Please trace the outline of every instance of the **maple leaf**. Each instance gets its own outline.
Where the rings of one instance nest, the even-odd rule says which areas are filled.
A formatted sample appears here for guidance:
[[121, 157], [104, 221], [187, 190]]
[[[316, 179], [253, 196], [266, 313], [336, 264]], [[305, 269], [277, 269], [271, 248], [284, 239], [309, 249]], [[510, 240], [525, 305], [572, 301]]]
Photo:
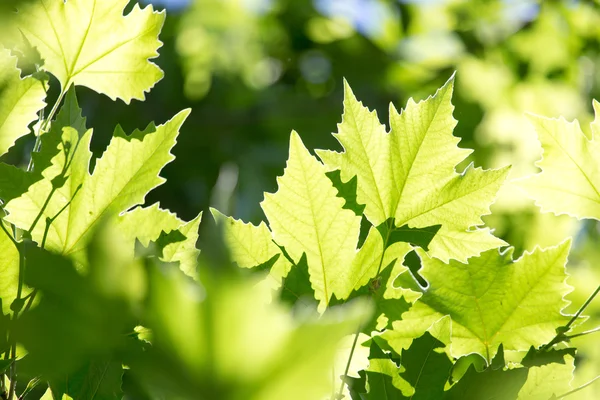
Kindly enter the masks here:
[[165, 12], [155, 12], [150, 5], [141, 10], [137, 2], [129, 14], [123, 16], [123, 12], [129, 0], [39, 0], [23, 7], [16, 19], [16, 28], [39, 52], [44, 60], [44, 68], [59, 79], [64, 93], [72, 85], [82, 85], [104, 94], [114, 100], [119, 97], [127, 104], [133, 99], [143, 100], [145, 95], [164, 74], [154, 63], [147, 61], [158, 56], [157, 50], [161, 45], [158, 36], [165, 20]]
[[564, 297], [572, 289], [565, 283], [566, 277], [565, 266], [570, 245], [570, 239], [556, 246], [541, 250], [537, 248], [531, 253], [526, 252], [519, 260], [512, 261], [512, 249], [501, 253], [492, 249], [478, 257], [469, 259], [468, 265], [453, 260], [448, 264], [428, 256], [419, 249], [423, 267], [419, 272], [428, 282], [428, 287], [408, 312], [404, 313], [401, 320], [393, 321], [393, 329], [381, 334], [397, 352], [409, 346], [413, 339], [428, 330], [437, 321], [449, 315], [451, 319], [451, 355], [456, 358], [472, 353], [478, 353], [489, 362], [494, 358], [501, 343], [506, 350], [524, 351], [533, 346], [538, 347], [552, 340], [558, 327], [563, 326], [570, 319], [560, 311], [568, 304]]
[[143, 246], [148, 247], [150, 243], [160, 240], [162, 233], [166, 234], [163, 239], [161, 260], [165, 262], [178, 262], [181, 270], [189, 276], [196, 279], [196, 273], [197, 259], [200, 253], [196, 246], [198, 238], [198, 231], [202, 216], [202, 212], [195, 218], [189, 222], [185, 222], [169, 211], [161, 209], [158, 202], [148, 207], [138, 207], [117, 217], [116, 227], [127, 242], [127, 248], [133, 253], [135, 240], [139, 240]]
[[360, 218], [350, 210], [342, 208], [345, 202], [343, 198], [337, 197], [337, 191], [327, 176], [325, 167], [309, 153], [296, 132], [291, 132], [289, 158], [283, 176], [278, 178], [278, 191], [273, 194], [267, 193], [261, 205], [268, 220], [275, 242], [284, 247], [292, 259], [297, 263], [306, 252], [311, 283], [321, 311], [328, 305], [333, 294], [346, 289], [347, 282], [340, 279], [340, 274], [350, 267], [355, 256], [360, 226]]
[[18, 138], [29, 133], [28, 125], [37, 118], [37, 112], [45, 107], [46, 89], [45, 91], [44, 75], [29, 76], [22, 79], [20, 75], [20, 71], [17, 67], [17, 58], [12, 56], [8, 50], [0, 48], [0, 155], [5, 154]]
[[275, 289], [281, 286], [282, 280], [288, 273], [292, 267], [292, 263], [286, 258], [281, 250], [273, 241], [272, 234], [264, 222], [262, 222], [257, 226], [224, 215], [215, 209], [211, 208], [211, 212], [217, 224], [221, 229], [221, 233], [225, 244], [230, 252], [231, 259], [241, 268], [252, 268], [262, 266], [273, 261], [270, 271], [267, 284], [272, 288]]
[[455, 259], [463, 261], [486, 250], [507, 244], [492, 235], [488, 229], [471, 229], [483, 223], [481, 216], [490, 213], [489, 208], [508, 172], [508, 167], [497, 170], [484, 170], [470, 166], [460, 175], [454, 168], [469, 155], [472, 150], [457, 148], [459, 139], [451, 134], [456, 122], [452, 115], [453, 108], [451, 101], [453, 83], [452, 79], [433, 96], [419, 103], [409, 100], [407, 107], [400, 114], [391, 104], [390, 109], [390, 132], [380, 123], [376, 113], [369, 110], [356, 100], [349, 85], [345, 83], [344, 115], [335, 137], [345, 149], [342, 153], [326, 150], [317, 150], [318, 155], [330, 170], [341, 169], [341, 179], [345, 182], [357, 176], [357, 202], [366, 205], [364, 214], [373, 225], [378, 226], [393, 217], [395, 227], [407, 226], [421, 228], [441, 224], [441, 228], [430, 243], [429, 254], [445, 261]]
[[543, 149], [543, 158], [535, 163], [543, 172], [515, 181], [528, 195], [534, 199], [543, 212], [552, 212], [557, 215], [566, 214], [580, 219], [589, 217], [600, 221], [600, 142], [596, 139], [600, 132], [600, 104], [594, 100], [593, 106], [597, 117], [592, 124], [592, 137], [588, 138], [582, 131], [578, 121], [568, 122], [563, 118], [553, 119], [537, 116], [529, 115]]
[[103, 156], [96, 161], [93, 174], [89, 173], [92, 154], [89, 149], [92, 131], [68, 126], [60, 127], [55, 120], [52, 131], [56, 136], [61, 132], [60, 140], [51, 140], [59, 143], [57, 153], [51, 158], [50, 165], [41, 172], [43, 178], [30, 186], [26, 193], [10, 201], [5, 208], [9, 214], [5, 219], [31, 234], [33, 240], [41, 244], [45, 241], [45, 248], [67, 255], [82, 253], [94, 226], [105, 217], [125, 212], [136, 205], [142, 204], [147, 193], [165, 181], [158, 175], [162, 168], [175, 157], [169, 152], [175, 144], [179, 130], [190, 111], [185, 110], [163, 125], [157, 127], [151, 124], [143, 131], [137, 130], [128, 137], [119, 126]]

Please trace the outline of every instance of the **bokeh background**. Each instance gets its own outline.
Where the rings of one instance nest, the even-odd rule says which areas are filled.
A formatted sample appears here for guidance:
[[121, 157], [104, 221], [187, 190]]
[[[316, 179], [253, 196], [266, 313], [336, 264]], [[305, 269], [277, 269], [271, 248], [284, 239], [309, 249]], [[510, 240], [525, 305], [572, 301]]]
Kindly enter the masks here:
[[[298, 131], [309, 148], [338, 148], [331, 134], [341, 120], [343, 79], [347, 79], [359, 99], [376, 111], [385, 123], [389, 101], [401, 108], [411, 96], [417, 100], [431, 96], [456, 70], [455, 117], [459, 122], [455, 134], [462, 138], [460, 146], [476, 149], [468, 161], [487, 168], [513, 164], [511, 179], [535, 172], [541, 149], [525, 112], [579, 120], [587, 133], [592, 119], [592, 98], [600, 98], [600, 3], [596, 1], [554, 0], [186, 0], [154, 0], [154, 8], [167, 8], [168, 16], [160, 39], [165, 43], [156, 62], [165, 72], [165, 78], [152, 90], [145, 101], [124, 105], [80, 87], [77, 91], [89, 125], [95, 129], [93, 151], [99, 155], [104, 150], [115, 126], [120, 123], [126, 131], [144, 127], [151, 121], [162, 123], [186, 106], [193, 109], [174, 150], [176, 160], [161, 173], [168, 181], [147, 197], [148, 205], [157, 201], [188, 221], [210, 205], [246, 221], [258, 222], [264, 218], [259, 205], [264, 193], [276, 191], [276, 176], [283, 174], [291, 129]], [[577, 289], [568, 298], [574, 302], [568, 311], [575, 311], [600, 282], [600, 224], [543, 214], [522, 193], [508, 183], [485, 221], [516, 249], [517, 255], [538, 245], [553, 245], [570, 235], [576, 240], [569, 264], [569, 283]], [[575, 339], [573, 344], [581, 348], [574, 388], [600, 374], [600, 334]], [[584, 329], [600, 325], [600, 298], [588, 310], [592, 317]], [[597, 399], [600, 383], [578, 394], [579, 398]], [[32, 142], [27, 136], [19, 141], [24, 163]], [[51, 81], [51, 97], [57, 95], [58, 84]], [[19, 152], [11, 152], [12, 162], [18, 162]]]

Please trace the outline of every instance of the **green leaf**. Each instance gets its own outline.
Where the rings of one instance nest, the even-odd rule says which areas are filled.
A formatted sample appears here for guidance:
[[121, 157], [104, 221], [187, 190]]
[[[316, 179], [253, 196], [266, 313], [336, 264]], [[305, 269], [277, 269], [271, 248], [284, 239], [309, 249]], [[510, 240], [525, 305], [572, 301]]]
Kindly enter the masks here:
[[365, 210], [365, 205], [358, 204], [357, 199], [357, 178], [355, 177], [351, 178], [348, 182], [342, 182], [341, 177], [341, 170], [336, 170], [325, 173], [332, 182], [334, 186], [338, 191], [338, 196], [343, 198], [346, 202], [343, 207], [343, 208], [351, 210], [355, 212], [355, 214], [361, 216]]
[[0, 155], [5, 154], [18, 138], [29, 133], [29, 124], [38, 118], [37, 112], [45, 107], [45, 101], [46, 93], [44, 80], [47, 78], [42, 75], [38, 76], [31, 76], [21, 79], [20, 71], [17, 67], [17, 58], [12, 56], [9, 51], [0, 47]]
[[[196, 266], [199, 253], [196, 247], [199, 226], [202, 216], [202, 212], [190, 222], [186, 222], [178, 218], [175, 214], [160, 208], [158, 202], [148, 207], [138, 207], [118, 217], [117, 224], [118, 229], [124, 236], [133, 255], [135, 240], [139, 240], [144, 247], [148, 247], [150, 243], [158, 241], [164, 231], [167, 235], [162, 237], [162, 260], [166, 262], [178, 262], [181, 270], [196, 280]], [[167, 236], [177, 232], [181, 237], [173, 240]]]
[[405, 370], [403, 366], [399, 367], [395, 361], [390, 356], [384, 352], [376, 341], [371, 341], [371, 350], [369, 362], [369, 366], [366, 371], [367, 382], [366, 389], [366, 394], [361, 395], [361, 398], [372, 400], [385, 399], [404, 399], [414, 394], [414, 390], [411, 385], [399, 374]]
[[600, 220], [600, 160], [598, 156], [600, 152], [600, 142], [596, 139], [600, 133], [598, 128], [599, 124], [600, 104], [594, 100], [594, 109], [596, 113], [596, 119], [592, 125], [593, 138], [589, 138], [583, 133], [577, 120], [568, 123], [564, 118], [554, 119], [535, 116], [530, 116], [543, 150], [543, 158], [535, 164], [541, 168], [541, 172], [518, 181], [519, 186], [541, 207], [542, 212], [551, 212], [557, 215], [566, 214], [580, 219], [589, 218]]
[[[367, 369], [369, 362], [369, 358], [370, 350], [368, 345], [362, 345], [371, 338], [367, 335], [359, 332], [358, 338], [354, 335], [350, 335], [343, 338], [338, 346], [333, 367], [333, 373], [336, 378], [333, 383], [333, 387], [339, 394], [339, 388], [342, 383], [342, 377], [345, 383], [348, 378], [360, 378], [359, 371]], [[342, 394], [345, 396], [344, 399], [350, 399], [350, 393], [347, 385], [344, 384]], [[348, 365], [348, 372], [345, 378], [343, 374], [346, 370]], [[351, 353], [352, 353], [349, 365], [348, 360]], [[354, 348], [353, 345], [356, 337], [356, 341]]]
[[558, 396], [571, 390], [571, 382], [573, 379], [573, 374], [575, 369], [574, 358], [567, 354], [564, 359], [565, 363], [552, 363], [544, 365], [531, 367], [528, 372], [526, 381], [518, 394], [518, 400], [546, 400], [554, 396]]
[[[2, 302], [2, 307], [0, 313], [5, 314], [11, 313], [10, 307], [12, 303], [16, 298], [18, 290], [20, 258], [19, 252], [15, 244], [7, 234], [4, 229], [0, 229], [0, 299]], [[22, 295], [26, 295], [30, 290], [26, 288]], [[10, 227], [5, 224], [5, 228], [10, 232]], [[2, 220], [0, 223], [4, 223]]]
[[29, 173], [22, 169], [5, 163], [0, 163], [0, 198], [6, 203], [13, 199], [18, 197], [25, 193], [28, 189], [36, 180], [33, 174]]
[[282, 285], [282, 279], [286, 277], [292, 267], [292, 265], [284, 255], [281, 250], [273, 241], [272, 235], [265, 223], [263, 221], [257, 226], [223, 215], [218, 210], [211, 208], [211, 212], [217, 224], [221, 229], [221, 233], [224, 241], [230, 253], [231, 259], [241, 268], [252, 268], [260, 266], [268, 262], [276, 257], [269, 274], [268, 280], [273, 283], [273, 289]]
[[[83, 136], [87, 130], [86, 125], [86, 120], [82, 115], [77, 101], [74, 86], [67, 93], [62, 107], [55, 120], [52, 124], [50, 130], [42, 135], [40, 150], [32, 152], [33, 166], [33, 170], [29, 172], [25, 170], [8, 164], [0, 163], [0, 196], [6, 204], [11, 200], [19, 197], [24, 194], [33, 183], [43, 179], [43, 172], [52, 165], [52, 159], [60, 153], [59, 147], [63, 136], [63, 128], [70, 127], [76, 130], [79, 134], [79, 136]], [[51, 180], [57, 172], [50, 173], [51, 169], [47, 173]]]
[[54, 379], [50, 381], [50, 386], [52, 393], [54, 399], [63, 399], [63, 395], [68, 395], [71, 399], [92, 400], [96, 399], [117, 400], [122, 399], [123, 395], [121, 388], [123, 371], [121, 363], [115, 360], [107, 361], [94, 360], [88, 363], [77, 370], [59, 379]]
[[[335, 293], [339, 299], [347, 299], [353, 291], [357, 290], [366, 285], [383, 270], [396, 260], [400, 265], [406, 254], [412, 250], [411, 246], [407, 243], [401, 242], [397, 242], [391, 245], [384, 250], [384, 241], [379, 231], [375, 228], [371, 228], [363, 245], [357, 252], [355, 257], [349, 267], [338, 272], [340, 281], [348, 283]], [[405, 267], [404, 269], [394, 271], [399, 274], [407, 270]]]
[[405, 383], [399, 376], [399, 369], [391, 360], [385, 359], [379, 360], [372, 360], [372, 369], [367, 370], [368, 392], [362, 398], [369, 400], [402, 400], [406, 399], [399, 387]]
[[[29, 370], [34, 376], [41, 375], [49, 379], [58, 379], [78, 369], [91, 358], [109, 354], [124, 340], [123, 332], [129, 324], [130, 313], [126, 298], [122, 296], [130, 294], [112, 288], [132, 285], [131, 274], [127, 274], [127, 269], [113, 267], [103, 271], [91, 270], [89, 275], [83, 276], [77, 272], [71, 260], [31, 245], [27, 247], [27, 266], [25, 276], [25, 283], [39, 290], [39, 304], [20, 317], [15, 324], [13, 332], [17, 341], [24, 345], [28, 353]], [[107, 273], [113, 277], [109, 290], [105, 290], [107, 286]], [[110, 297], [105, 296], [110, 290], [116, 296]]]
[[195, 279], [197, 278], [197, 260], [200, 253], [196, 246], [197, 241], [199, 236], [198, 231], [202, 216], [201, 212], [196, 218], [178, 227], [176, 231], [185, 236], [183, 240], [165, 243], [162, 250], [162, 260], [166, 262], [177, 262], [181, 270], [187, 275]]
[[297, 133], [291, 132], [289, 158], [283, 176], [278, 178], [278, 191], [273, 194], [267, 193], [261, 205], [268, 220], [276, 243], [283, 246], [294, 261], [298, 262], [304, 253], [306, 253], [311, 283], [314, 290], [316, 299], [320, 301], [319, 310], [324, 310], [328, 305], [332, 295], [348, 289], [349, 282], [339, 278], [350, 266], [355, 255], [360, 227], [360, 218], [351, 211], [343, 208], [345, 201], [337, 195], [337, 191], [326, 175], [326, 168], [308, 152]]
[[402, 263], [403, 259], [397, 259], [392, 268], [388, 267], [381, 273], [377, 279], [372, 281], [368, 288], [372, 299], [375, 304], [375, 311], [373, 320], [364, 328], [364, 332], [370, 332], [376, 330], [391, 329], [393, 321], [400, 320], [403, 313], [407, 311], [410, 307], [409, 301], [414, 301], [421, 294], [404, 288], [394, 286], [395, 277], [408, 270]]
[[128, 15], [122, 15], [129, 0], [70, 0], [66, 1], [41, 0], [21, 8], [15, 26], [40, 53], [45, 62], [44, 68], [58, 78], [64, 92], [72, 85], [82, 85], [104, 94], [114, 100], [120, 98], [127, 103], [134, 99], [144, 100], [145, 95], [164, 74], [154, 63], [147, 61], [158, 56], [157, 50], [161, 45], [158, 36], [163, 25], [165, 17], [165, 12], [155, 12], [151, 5], [141, 10], [137, 3]]
[[565, 324], [569, 318], [560, 312], [567, 304], [564, 296], [572, 290], [566, 283], [565, 265], [570, 245], [570, 239], [556, 246], [545, 249], [536, 249], [531, 253], [526, 253], [516, 261], [512, 261], [512, 250], [500, 253], [496, 250], [491, 250], [465, 264], [455, 261], [446, 264], [419, 251], [423, 266], [421, 274], [430, 285], [410, 310], [402, 315], [402, 320], [393, 322], [393, 330], [386, 332], [382, 335], [396, 351], [409, 346], [413, 337], [417, 337], [427, 330], [437, 321], [449, 315], [452, 321], [451, 354], [456, 358], [472, 353], [481, 354], [489, 363], [494, 357], [501, 343], [506, 350], [527, 351], [531, 346], [538, 347], [550, 341], [556, 334], [556, 328]]
[[460, 381], [444, 394], [443, 400], [514, 400], [527, 379], [528, 369], [524, 368], [504, 369], [505, 362], [502, 353], [499, 352], [491, 365], [482, 372], [477, 372], [476, 367], [471, 365]]
[[380, 123], [376, 113], [370, 111], [356, 100], [348, 84], [345, 85], [344, 113], [342, 122], [338, 127], [338, 133], [334, 135], [344, 148], [342, 153], [320, 150], [316, 152], [330, 170], [340, 169], [343, 183], [357, 176], [357, 203], [366, 205], [364, 214], [375, 227], [394, 217], [397, 228], [406, 225], [412, 228], [421, 228], [441, 224], [441, 228], [431, 242], [429, 254], [446, 261], [452, 258], [463, 261], [486, 250], [498, 247], [506, 243], [492, 235], [488, 229], [471, 229], [483, 223], [480, 216], [489, 214], [489, 208], [508, 172], [508, 168], [486, 171], [469, 166], [461, 175], [456, 172], [454, 167], [466, 158], [471, 151], [457, 147], [458, 139], [451, 134], [456, 122], [452, 116], [453, 107], [450, 101], [453, 87], [452, 79], [434, 95], [418, 104], [411, 100], [400, 115], [392, 105], [390, 109], [390, 132]]
[[[29, 230], [38, 215], [43, 210], [41, 218], [32, 233], [32, 238], [40, 244], [44, 235], [46, 218], [55, 218], [47, 233], [46, 248], [63, 254], [76, 256], [84, 250], [93, 228], [105, 217], [123, 212], [138, 204], [142, 204], [147, 193], [165, 181], [158, 175], [162, 168], [174, 158], [170, 152], [175, 143], [180, 128], [190, 111], [185, 110], [163, 125], [156, 127], [152, 124], [144, 131], [136, 130], [130, 137], [118, 126], [110, 144], [102, 157], [97, 160], [92, 176], [88, 171], [91, 159], [89, 148], [91, 137], [91, 129], [81, 136], [74, 128], [63, 128], [62, 142], [59, 146], [60, 151], [52, 160], [52, 165], [43, 171], [44, 179], [32, 185], [24, 195], [9, 202], [6, 207], [9, 213], [7, 220], [24, 230]], [[57, 186], [56, 179], [60, 177], [64, 168], [64, 184]], [[53, 191], [47, 206], [43, 208], [44, 203]]]
[[441, 227], [439, 224], [427, 227], [419, 228], [411, 228], [407, 225], [399, 227], [394, 227], [393, 220], [390, 219], [377, 227], [381, 234], [381, 236], [387, 238], [386, 242], [388, 246], [397, 242], [403, 242], [410, 243], [411, 245], [420, 247], [427, 251], [429, 245]]
[[409, 349], [402, 351], [402, 364], [406, 370], [399, 375], [403, 378], [413, 387], [415, 392], [410, 398], [414, 400], [436, 400], [442, 398], [444, 393], [444, 386], [449, 377], [452, 363], [446, 354], [443, 352], [444, 344], [426, 332], [424, 335], [414, 341]]
[[32, 157], [34, 164], [34, 174], [41, 177], [43, 172], [52, 165], [52, 159], [60, 152], [59, 147], [63, 134], [64, 127], [72, 127], [78, 134], [80, 138], [87, 132], [86, 119], [83, 115], [77, 99], [75, 88], [71, 87], [67, 92], [63, 103], [54, 121], [51, 123], [49, 131], [42, 135], [40, 150], [32, 153]]

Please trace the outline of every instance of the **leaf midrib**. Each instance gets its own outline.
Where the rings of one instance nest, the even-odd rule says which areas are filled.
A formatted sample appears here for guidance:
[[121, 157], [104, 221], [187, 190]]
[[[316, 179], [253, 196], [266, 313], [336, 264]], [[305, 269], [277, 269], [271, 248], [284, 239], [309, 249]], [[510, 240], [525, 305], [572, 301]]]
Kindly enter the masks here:
[[[62, 252], [66, 255], [71, 254], [76, 246], [87, 233], [96, 223], [111, 207], [111, 206], [115, 201], [125, 190], [134, 178], [138, 175], [140, 171], [154, 156], [168, 139], [170, 139], [170, 135], [165, 134], [162, 140], [157, 145], [150, 155], [146, 159], [135, 172], [112, 198], [104, 207], [100, 208], [99, 212], [94, 213], [94, 218], [89, 222], [84, 230], [75, 241], [69, 247]], [[65, 239], [65, 245], [69, 240], [71, 231], [69, 228], [72, 224], [72, 219], [71, 206], [69, 206], [69, 222], [67, 226], [67, 235]], [[94, 178], [94, 174], [90, 175], [88, 172], [83, 183], [84, 185]], [[156, 128], [156, 130], [148, 135], [157, 134], [160, 127], [164, 128], [167, 124], [172, 123], [172, 120], [161, 126]], [[96, 161], [96, 168], [106, 154]], [[171, 155], [170, 147], [167, 153]], [[164, 164], [160, 169], [164, 168]]]

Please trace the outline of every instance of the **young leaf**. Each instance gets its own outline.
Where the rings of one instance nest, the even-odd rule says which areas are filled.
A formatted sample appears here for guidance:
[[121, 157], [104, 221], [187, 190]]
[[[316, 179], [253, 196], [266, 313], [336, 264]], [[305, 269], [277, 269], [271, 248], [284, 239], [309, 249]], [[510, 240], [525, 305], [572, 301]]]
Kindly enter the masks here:
[[137, 2], [129, 14], [123, 16], [123, 12], [129, 0], [40, 0], [25, 6], [18, 14], [16, 27], [40, 53], [45, 62], [43, 67], [61, 82], [63, 90], [67, 90], [71, 85], [82, 85], [104, 94], [114, 100], [119, 97], [127, 104], [133, 99], [143, 100], [146, 94], [163, 75], [162, 70], [148, 60], [158, 56], [157, 50], [161, 45], [158, 36], [163, 25], [165, 17], [165, 12], [155, 12], [151, 5], [141, 10]]
[[162, 233], [170, 234], [176, 232], [183, 236], [180, 240], [171, 240], [163, 237], [162, 246], [163, 244], [161, 260], [165, 262], [178, 262], [181, 270], [189, 276], [196, 279], [196, 269], [197, 259], [200, 253], [196, 246], [202, 213], [190, 222], [186, 222], [180, 219], [173, 213], [159, 208], [160, 204], [156, 203], [148, 207], [138, 207], [118, 217], [117, 222], [117, 227], [128, 243], [128, 247], [133, 254], [135, 240], [139, 240], [144, 247], [148, 247], [151, 242], [156, 242], [160, 238]]
[[565, 264], [570, 246], [570, 239], [559, 245], [545, 249], [536, 249], [531, 253], [526, 253], [516, 261], [512, 261], [512, 251], [500, 253], [496, 250], [491, 250], [476, 258], [471, 258], [466, 265], [453, 260], [448, 264], [429, 257], [420, 250], [423, 267], [420, 274], [429, 282], [429, 287], [409, 311], [402, 315], [402, 320], [393, 322], [393, 330], [381, 334], [397, 352], [406, 347], [412, 342], [412, 338], [420, 335], [437, 321], [449, 315], [452, 321], [451, 354], [456, 358], [472, 353], [478, 353], [489, 362], [494, 358], [501, 343], [508, 350], [524, 351], [533, 346], [538, 347], [552, 340], [558, 327], [564, 325], [569, 319], [560, 312], [567, 304], [563, 297], [571, 291], [566, 282]]
[[277, 287], [281, 286], [282, 278], [286, 277], [292, 266], [288, 259], [284, 256], [281, 250], [273, 241], [272, 235], [266, 225], [262, 222], [257, 226], [237, 220], [231, 217], [227, 217], [215, 209], [211, 208], [211, 212], [215, 220], [222, 230], [223, 239], [229, 250], [231, 259], [241, 268], [253, 268], [264, 264], [277, 257], [270, 271], [270, 278]]
[[378, 226], [390, 218], [394, 218], [396, 227], [405, 226], [421, 228], [442, 224], [441, 228], [431, 242], [429, 254], [445, 261], [455, 259], [463, 261], [486, 250], [498, 247], [506, 243], [492, 235], [488, 229], [469, 230], [483, 223], [480, 216], [490, 213], [489, 208], [508, 172], [508, 168], [486, 171], [469, 166], [461, 175], [456, 172], [455, 167], [466, 158], [471, 151], [457, 147], [458, 139], [451, 134], [456, 122], [452, 115], [453, 108], [451, 101], [453, 81], [451, 80], [434, 95], [418, 104], [410, 100], [404, 112], [398, 113], [394, 107], [390, 107], [390, 132], [380, 123], [376, 113], [370, 111], [357, 101], [347, 83], [345, 87], [344, 112], [342, 123], [338, 127], [339, 132], [334, 135], [344, 148], [342, 153], [321, 150], [316, 152], [330, 170], [340, 169], [342, 181], [348, 181], [357, 175], [357, 200], [359, 204], [366, 204], [365, 215], [374, 226]]
[[20, 71], [17, 67], [17, 58], [12, 56], [9, 51], [0, 47], [0, 155], [5, 154], [18, 138], [29, 133], [29, 124], [37, 118], [37, 112], [45, 107], [46, 91], [42, 77], [29, 76], [21, 80]]
[[[103, 156], [97, 160], [92, 176], [89, 172], [91, 153], [89, 149], [91, 129], [82, 136], [73, 128], [63, 128], [63, 135], [60, 152], [52, 159], [52, 165], [43, 171], [44, 179], [32, 185], [24, 195], [9, 202], [6, 207], [9, 213], [7, 220], [24, 230], [29, 230], [42, 210], [41, 217], [32, 232], [32, 238], [39, 243], [43, 240], [46, 227], [44, 222], [48, 218], [54, 219], [47, 233], [46, 247], [55, 251], [66, 255], [79, 253], [85, 248], [86, 242], [93, 227], [105, 216], [123, 212], [136, 205], [143, 203], [146, 194], [165, 180], [157, 175], [166, 163], [172, 161], [173, 157], [170, 151], [174, 145], [181, 126], [190, 111], [186, 110], [181, 112], [165, 124], [156, 127], [152, 124], [144, 131], [136, 130], [131, 136], [127, 136], [120, 127], [115, 130], [115, 134]], [[44, 208], [47, 198], [51, 199]], [[66, 172], [60, 177], [64, 168]]]
[[594, 100], [594, 108], [596, 115], [596, 119], [592, 125], [592, 138], [588, 138], [582, 131], [577, 121], [567, 122], [564, 118], [552, 119], [535, 116], [530, 116], [543, 149], [543, 158], [535, 163], [543, 172], [525, 178], [517, 182], [544, 212], [552, 212], [557, 215], [566, 214], [580, 219], [589, 217], [600, 221], [600, 143], [597, 139], [599, 131], [600, 104]]
[[343, 271], [349, 268], [355, 255], [361, 219], [351, 211], [343, 208], [345, 200], [337, 196], [337, 191], [327, 176], [325, 167], [310, 154], [295, 131], [291, 133], [289, 157], [283, 176], [278, 178], [278, 191], [273, 194], [267, 193], [261, 205], [268, 220], [276, 243], [283, 246], [295, 262], [299, 262], [303, 253], [306, 253], [311, 281], [321, 312], [328, 305], [332, 295], [346, 289], [348, 282], [339, 279]]

